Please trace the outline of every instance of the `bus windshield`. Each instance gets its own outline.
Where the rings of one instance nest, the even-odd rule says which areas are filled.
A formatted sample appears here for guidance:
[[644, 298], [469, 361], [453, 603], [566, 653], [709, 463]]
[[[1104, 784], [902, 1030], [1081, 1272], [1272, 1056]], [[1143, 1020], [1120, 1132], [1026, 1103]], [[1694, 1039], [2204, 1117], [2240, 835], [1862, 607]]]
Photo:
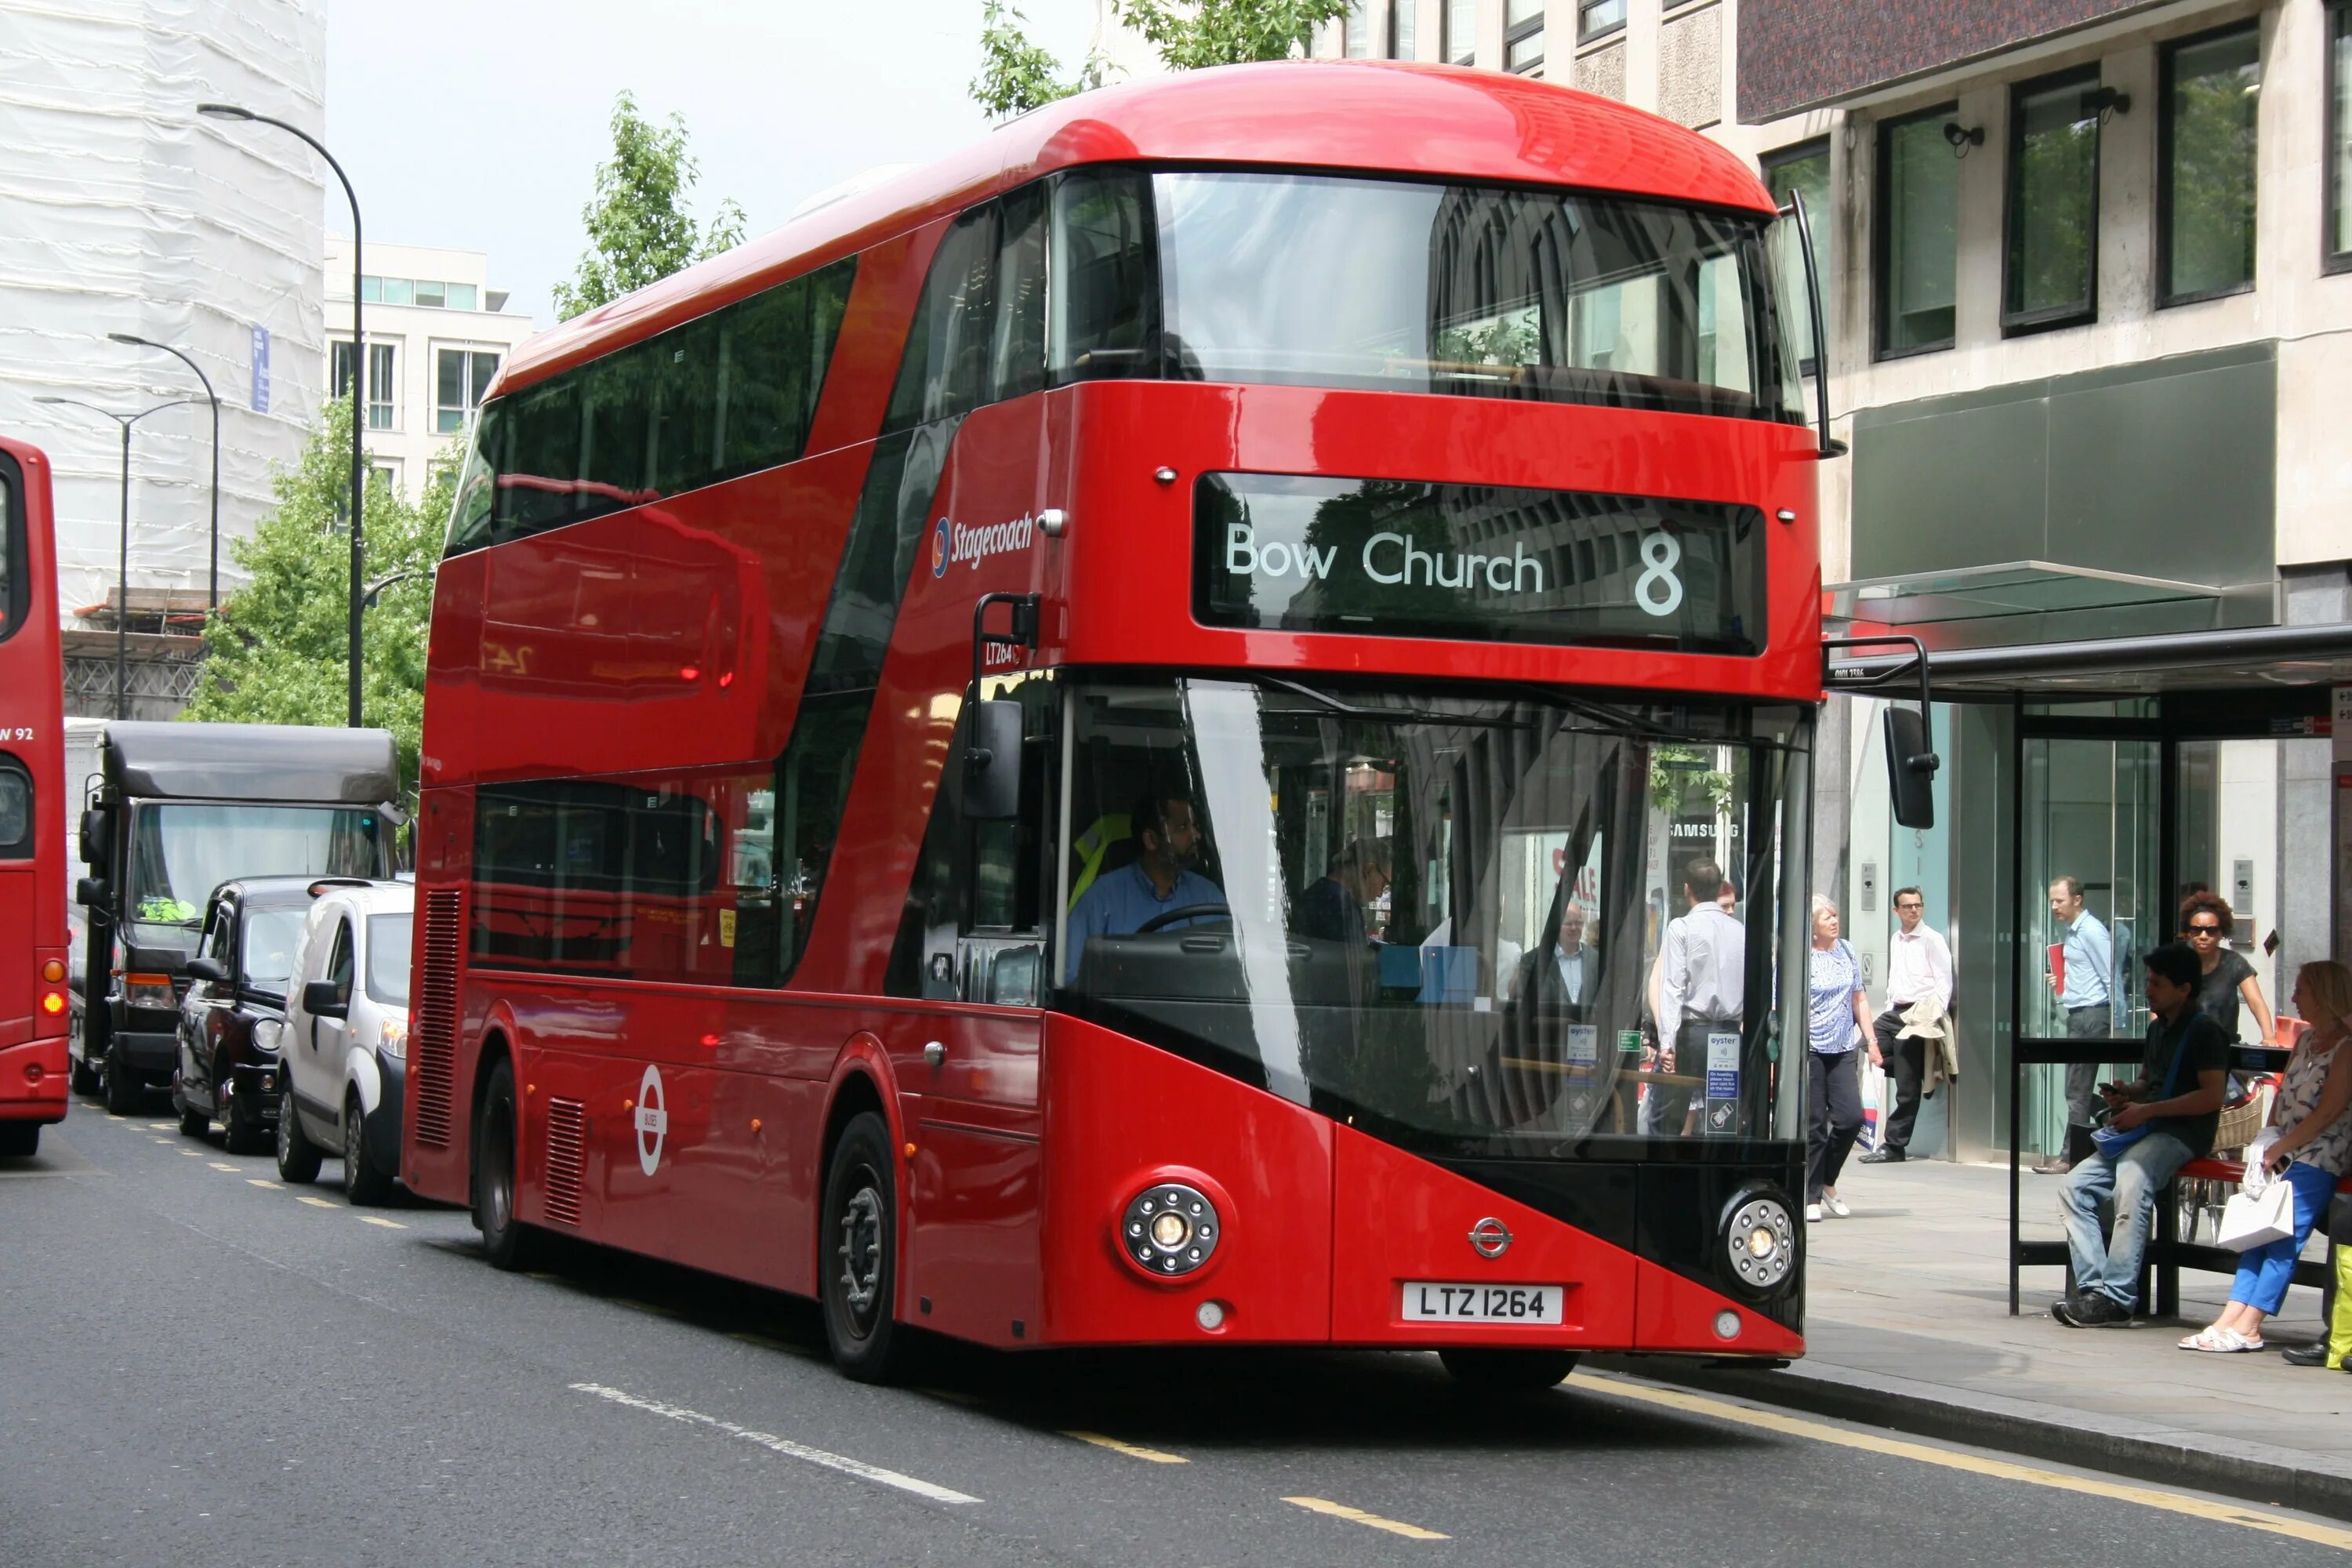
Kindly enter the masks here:
[[1802, 422], [1796, 357], [1780, 345], [1762, 219], [1623, 197], [1276, 173], [1169, 172], [1152, 177], [1163, 286], [1165, 374], [1192, 379], [1510, 397]]
[[[1769, 1135], [1769, 1027], [1780, 900], [1779, 833], [1789, 758], [1809, 737], [1798, 707], [1601, 698], [1564, 691], [1412, 692], [1266, 675], [1245, 679], [1173, 678], [1079, 687], [1071, 719], [1070, 855], [1064, 876], [1059, 1005], [1412, 1147], [1556, 1158], [1622, 1139]], [[1706, 993], [1711, 1021], [1696, 1037], [1657, 1029], [1666, 923], [1703, 915], [1716, 950], [1738, 960]], [[1694, 981], [1679, 1019], [1702, 1011]]]
[[387, 874], [383, 824], [374, 810], [362, 807], [152, 803], [141, 803], [134, 814], [123, 908], [129, 921], [142, 925], [198, 929], [212, 889], [231, 879], [275, 875], [327, 875], [376, 877]]

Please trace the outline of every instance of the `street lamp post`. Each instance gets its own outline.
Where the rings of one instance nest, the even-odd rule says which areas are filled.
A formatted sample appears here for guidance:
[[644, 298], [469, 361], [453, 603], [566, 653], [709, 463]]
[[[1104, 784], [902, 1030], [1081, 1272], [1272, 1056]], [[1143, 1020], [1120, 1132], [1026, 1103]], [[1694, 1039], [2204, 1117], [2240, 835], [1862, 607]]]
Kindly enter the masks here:
[[123, 344], [153, 348], [172, 354], [186, 364], [204, 385], [212, 417], [212, 458], [208, 587], [208, 620], [217, 616], [219, 597], [219, 574], [218, 569], [219, 523], [220, 402], [208, 378], [192, 357], [175, 347], [127, 333], [110, 332], [110, 340]]
[[118, 422], [121, 435], [121, 521], [118, 594], [116, 610], [118, 637], [115, 668], [115, 719], [128, 719], [127, 685], [128, 552], [130, 527], [129, 489], [131, 428], [140, 420], [164, 408], [192, 404], [200, 400], [190, 398], [173, 399], [127, 416], [81, 400], [44, 395], [34, 399], [37, 403], [79, 406]]
[[353, 381], [350, 489], [351, 535], [348, 598], [348, 725], [356, 728], [362, 723], [362, 641], [363, 551], [362, 515], [364, 478], [363, 427], [367, 386], [367, 347], [363, 332], [361, 280], [362, 269], [361, 213], [354, 190], [340, 164], [319, 140], [291, 123], [230, 104], [206, 101], [196, 106], [200, 116], [266, 124], [287, 132], [309, 145], [326, 162], [342, 185], [351, 207], [353, 233], [352, 313], [353, 317]]

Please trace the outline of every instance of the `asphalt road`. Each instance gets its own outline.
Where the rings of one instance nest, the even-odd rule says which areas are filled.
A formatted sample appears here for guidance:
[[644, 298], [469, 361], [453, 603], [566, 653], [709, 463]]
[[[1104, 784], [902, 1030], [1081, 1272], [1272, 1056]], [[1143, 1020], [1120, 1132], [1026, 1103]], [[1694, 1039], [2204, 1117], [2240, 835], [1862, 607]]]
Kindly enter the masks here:
[[148, 1116], [117, 1120], [82, 1100], [32, 1162], [0, 1162], [0, 1563], [15, 1568], [115, 1564], [1738, 1564], [1887, 1562], [2180, 1564], [2342, 1561], [2352, 1528], [1921, 1444], [1581, 1373], [1560, 1390], [1497, 1405], [1464, 1399], [1430, 1356], [1146, 1353], [1007, 1356], [937, 1346], [918, 1388], [868, 1389], [835, 1375], [806, 1303], [580, 1246], [533, 1277], [489, 1269], [464, 1214], [415, 1204], [356, 1211], [331, 1184], [284, 1188], [270, 1162], [180, 1136], [160, 1100]]

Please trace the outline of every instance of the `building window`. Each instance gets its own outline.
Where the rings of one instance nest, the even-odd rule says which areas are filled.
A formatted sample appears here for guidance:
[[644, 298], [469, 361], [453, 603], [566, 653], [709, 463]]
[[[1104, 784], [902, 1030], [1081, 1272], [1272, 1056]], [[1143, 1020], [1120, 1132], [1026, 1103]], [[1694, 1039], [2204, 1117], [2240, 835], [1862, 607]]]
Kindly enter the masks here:
[[1393, 0], [1389, 55], [1395, 59], [1411, 60], [1416, 57], [1418, 0]]
[[1381, 52], [1376, 34], [1379, 18], [1373, 8], [1373, 0], [1353, 0], [1343, 21], [1344, 54], [1350, 58], [1377, 58]]
[[452, 434], [467, 428], [500, 362], [497, 353], [453, 348], [436, 349], [436, 433]]
[[1506, 0], [1505, 68], [1511, 72], [1525, 72], [1536, 69], [1543, 64], [1545, 46], [1545, 11], [1542, 0]]
[[[394, 384], [394, 345], [386, 343], [369, 344], [367, 428], [389, 431], [394, 427], [395, 388]], [[333, 342], [331, 373], [333, 396], [349, 397], [352, 375], [352, 345], [348, 341]]]
[[[1819, 277], [1826, 313], [1832, 276], [1829, 261], [1832, 224], [1830, 195], [1831, 152], [1827, 140], [1817, 140], [1763, 156], [1764, 180], [1777, 205], [1786, 206], [1794, 194], [1803, 197], [1811, 239], [1815, 274]], [[1797, 251], [1798, 233], [1792, 218], [1781, 226], [1782, 248], [1775, 258], [1786, 280], [1785, 293], [1790, 302], [1789, 331], [1802, 359], [1801, 374], [1813, 374], [1813, 334], [1811, 295], [1802, 255]]]
[[1444, 0], [1443, 57], [1451, 63], [1463, 66], [1474, 66], [1475, 61], [1477, 16], [1478, 8], [1477, 0]]
[[1623, 29], [1626, 20], [1627, 0], [1579, 0], [1579, 40], [1583, 43]]
[[2161, 56], [2158, 205], [2158, 303], [2169, 305], [2228, 295], [2252, 288], [2255, 257], [2257, 121], [2261, 68], [2258, 27], [2249, 25], [2182, 40], [2167, 47]]
[[2090, 321], [2096, 315], [2100, 107], [2096, 100], [2099, 76], [2095, 68], [2019, 84], [2011, 90], [2009, 180], [2002, 324], [2006, 331], [2017, 332]]
[[2328, 11], [2328, 51], [2326, 66], [2327, 130], [2324, 245], [2327, 271], [2352, 270], [2352, 0], [2333, 0]]
[[394, 279], [362, 274], [360, 297], [362, 302], [397, 304], [471, 311], [478, 309], [478, 289], [475, 284], [418, 279]]
[[1948, 348], [1955, 342], [1958, 161], [1942, 129], [1956, 114], [1956, 105], [1947, 104], [1880, 126], [1875, 217], [1877, 352], [1881, 358]]

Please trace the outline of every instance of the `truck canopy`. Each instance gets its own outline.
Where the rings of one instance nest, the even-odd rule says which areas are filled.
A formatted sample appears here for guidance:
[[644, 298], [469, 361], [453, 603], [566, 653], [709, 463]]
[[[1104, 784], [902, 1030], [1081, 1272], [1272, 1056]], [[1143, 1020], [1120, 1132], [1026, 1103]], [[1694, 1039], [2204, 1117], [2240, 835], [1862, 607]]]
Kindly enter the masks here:
[[116, 797], [300, 802], [372, 805], [399, 801], [400, 786], [394, 740], [384, 730], [271, 725], [121, 721], [108, 724], [102, 759], [109, 795]]

